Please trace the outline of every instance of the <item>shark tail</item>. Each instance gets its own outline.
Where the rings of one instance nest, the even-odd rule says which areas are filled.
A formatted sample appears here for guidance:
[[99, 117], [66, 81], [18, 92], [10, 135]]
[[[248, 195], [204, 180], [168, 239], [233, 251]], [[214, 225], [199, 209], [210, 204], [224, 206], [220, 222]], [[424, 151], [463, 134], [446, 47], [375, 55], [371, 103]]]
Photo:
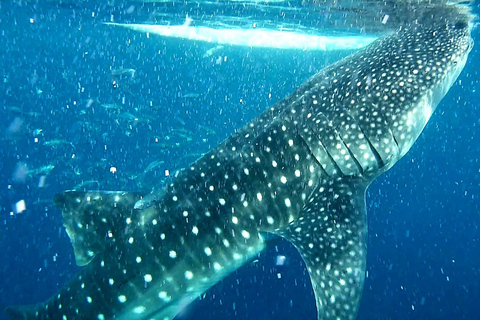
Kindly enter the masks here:
[[35, 319], [37, 318], [36, 309], [37, 311], [36, 305], [21, 305], [19, 306], [10, 306], [5, 309], [5, 313], [9, 315], [10, 316], [12, 320], [26, 320]]

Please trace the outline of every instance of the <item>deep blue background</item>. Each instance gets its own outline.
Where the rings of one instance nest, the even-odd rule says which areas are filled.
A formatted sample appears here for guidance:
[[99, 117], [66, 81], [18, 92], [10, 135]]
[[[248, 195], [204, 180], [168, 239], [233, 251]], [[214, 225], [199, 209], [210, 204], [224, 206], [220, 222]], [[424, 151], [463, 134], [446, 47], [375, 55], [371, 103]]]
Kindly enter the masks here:
[[[317, 70], [346, 54], [226, 47], [210, 57], [202, 56], [212, 45], [145, 35], [103, 25], [101, 20], [110, 12], [101, 12], [95, 16], [78, 8], [23, 6], [1, 3], [0, 8], [0, 58], [3, 80], [0, 84], [0, 124], [3, 134], [0, 144], [0, 310], [8, 305], [36, 303], [47, 299], [66, 283], [77, 271], [71, 246], [62, 225], [60, 212], [47, 202], [36, 203], [86, 180], [99, 180], [101, 189], [149, 189], [155, 181], [161, 181], [165, 169], [180, 169], [196, 158], [189, 154], [207, 151], [270, 105], [291, 92]], [[367, 275], [359, 319], [480, 319], [480, 120], [479, 45], [473, 49], [464, 72], [439, 106], [424, 132], [412, 149], [396, 166], [372, 184], [367, 195], [369, 229]], [[221, 282], [185, 310], [180, 319], [316, 319], [312, 289], [304, 265], [296, 251], [286, 242], [280, 241], [260, 255], [256, 261], [242, 268]], [[14, 183], [11, 175], [20, 161], [32, 169], [53, 163], [56, 167], [46, 178], [46, 187], [38, 188], [39, 175], [30, 177], [23, 183]], [[139, 185], [131, 177], [139, 173], [155, 160], [165, 161]], [[136, 68], [135, 78], [111, 76], [111, 69]], [[27, 202], [27, 211], [12, 216], [12, 204], [22, 199]], [[52, 139], [63, 139], [75, 145], [46, 146], [42, 143]], [[121, 106], [120, 114], [105, 110], [100, 104], [113, 103]], [[287, 265], [277, 267], [274, 260], [278, 254], [287, 256]], [[19, 130], [11, 134], [7, 129], [14, 120], [23, 122]], [[43, 129], [37, 144], [32, 132], [36, 129]], [[126, 119], [126, 112], [138, 117], [138, 121]], [[187, 93], [198, 93], [197, 98], [182, 98]], [[475, 40], [480, 40], [480, 28], [473, 31]], [[117, 168], [116, 175], [109, 172], [111, 165]], [[113, 88], [112, 80], [118, 80], [119, 88]], [[175, 133], [180, 127], [184, 136]]]

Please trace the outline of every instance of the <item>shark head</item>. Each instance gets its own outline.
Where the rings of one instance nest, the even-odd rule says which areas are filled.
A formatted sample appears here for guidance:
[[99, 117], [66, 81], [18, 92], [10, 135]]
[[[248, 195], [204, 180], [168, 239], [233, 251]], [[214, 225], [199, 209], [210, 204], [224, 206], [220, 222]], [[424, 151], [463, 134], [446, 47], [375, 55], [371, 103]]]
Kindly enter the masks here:
[[[471, 17], [465, 12], [447, 18], [431, 19], [427, 23], [414, 23], [400, 28], [396, 33], [378, 40], [365, 49], [324, 69], [317, 74], [299, 90], [295, 96], [301, 106], [295, 111], [305, 114], [303, 129], [305, 140], [328, 175], [333, 177], [339, 173], [348, 176], [377, 176], [391, 167], [406, 154], [420, 134], [440, 101], [454, 83], [464, 67], [473, 45], [470, 35], [471, 29]], [[324, 136], [332, 137], [331, 141], [325, 140]]]
[[[427, 27], [421, 26], [422, 32], [416, 32], [408, 31], [408, 33], [399, 32], [397, 39], [390, 39], [385, 45], [390, 46], [392, 51], [382, 68], [382, 73], [387, 75], [379, 79], [378, 87], [383, 89], [374, 93], [386, 102], [384, 103], [386, 119], [395, 140], [398, 145], [401, 157], [409, 150], [427, 123], [436, 107], [454, 83], [465, 66], [468, 55], [473, 46], [473, 41], [470, 37], [470, 25], [467, 19], [461, 17], [451, 21], [440, 22]], [[425, 32], [425, 28], [430, 29]]]

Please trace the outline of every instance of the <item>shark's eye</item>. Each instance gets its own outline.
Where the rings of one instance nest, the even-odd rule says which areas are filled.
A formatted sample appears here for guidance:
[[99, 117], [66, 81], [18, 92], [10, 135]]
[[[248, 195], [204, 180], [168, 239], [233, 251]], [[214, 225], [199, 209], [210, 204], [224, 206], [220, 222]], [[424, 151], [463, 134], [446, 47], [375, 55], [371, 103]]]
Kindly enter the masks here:
[[454, 26], [455, 29], [463, 29], [467, 28], [468, 24], [466, 21], [457, 21]]

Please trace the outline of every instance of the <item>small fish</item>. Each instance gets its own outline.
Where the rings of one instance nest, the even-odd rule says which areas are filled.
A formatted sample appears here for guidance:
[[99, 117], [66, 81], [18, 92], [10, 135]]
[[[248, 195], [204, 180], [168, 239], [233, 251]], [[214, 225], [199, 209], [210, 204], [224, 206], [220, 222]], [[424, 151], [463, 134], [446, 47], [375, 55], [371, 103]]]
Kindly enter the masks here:
[[119, 119], [123, 119], [124, 120], [138, 122], [140, 118], [136, 116], [129, 112], [125, 112], [120, 114], [116, 117]]
[[204, 53], [202, 57], [205, 58], [212, 56], [214, 53], [224, 48], [224, 46], [222, 45], [217, 45], [217, 46], [208, 50]]
[[178, 115], [174, 117], [175, 120], [183, 126], [187, 125], [186, 124], [184, 120], [179, 116]]
[[181, 160], [190, 159], [198, 159], [204, 156], [207, 153], [201, 152], [192, 152], [194, 153], [189, 153], [185, 155], [184, 155], [180, 158]]
[[43, 134], [43, 129], [39, 128], [38, 129], [34, 129], [32, 133], [34, 137], [38, 136]]
[[164, 194], [164, 190], [163, 192], [157, 193], [151, 193], [143, 197], [135, 203], [133, 208], [136, 210], [143, 210], [151, 207], [152, 206], [162, 198]]
[[134, 78], [136, 71], [136, 69], [130, 68], [120, 68], [116, 69], [113, 69], [111, 72], [112, 76], [128, 76], [132, 78]]
[[27, 175], [29, 176], [48, 175], [55, 167], [55, 165], [51, 164], [34, 169], [32, 169], [28, 170]]
[[201, 125], [197, 125], [198, 128], [203, 131], [208, 135], [215, 135], [217, 134], [215, 130], [207, 126]]
[[9, 106], [5, 108], [7, 110], [14, 113], [18, 113], [26, 116], [33, 117], [37, 117], [41, 115], [41, 113], [33, 111], [24, 111], [22, 108], [14, 106]]
[[174, 132], [175, 136], [176, 136], [183, 139], [188, 142], [192, 141], [193, 139], [191, 135], [182, 133], [180, 132]]
[[102, 104], [101, 106], [106, 110], [108, 111], [119, 112], [123, 109], [122, 106], [120, 106], [116, 104]]
[[184, 128], [174, 128], [169, 131], [176, 134], [190, 135], [193, 135], [192, 131], [189, 130]]
[[7, 106], [6, 108], [7, 110], [12, 112], [19, 113], [23, 114], [25, 112], [22, 109], [16, 106]]
[[196, 98], [197, 98], [201, 95], [200, 94], [193, 92], [189, 93], [187, 93], [181, 96], [183, 98], [191, 99]]
[[79, 190], [83, 189], [87, 186], [95, 185], [96, 187], [96, 189], [98, 189], [100, 188], [100, 184], [99, 181], [95, 180], [86, 180], [88, 181], [84, 181], [74, 186], [72, 190]]
[[52, 206], [54, 205], [54, 203], [52, 199], [37, 199], [37, 200], [33, 202], [33, 205]]
[[172, 147], [174, 146], [170, 143], [160, 141], [156, 141], [152, 143], [151, 142], [150, 146], [163, 148], [166, 149], [170, 149], [168, 148]]
[[74, 144], [68, 141], [61, 139], [52, 139], [54, 140], [49, 140], [44, 142], [43, 145], [51, 147], [56, 147], [64, 145], [71, 145], [69, 146], [75, 147]]
[[153, 170], [159, 166], [163, 165], [164, 163], [164, 161], [158, 161], [158, 160], [150, 163], [144, 170], [142, 174], [143, 175], [144, 175], [148, 173]]

